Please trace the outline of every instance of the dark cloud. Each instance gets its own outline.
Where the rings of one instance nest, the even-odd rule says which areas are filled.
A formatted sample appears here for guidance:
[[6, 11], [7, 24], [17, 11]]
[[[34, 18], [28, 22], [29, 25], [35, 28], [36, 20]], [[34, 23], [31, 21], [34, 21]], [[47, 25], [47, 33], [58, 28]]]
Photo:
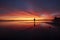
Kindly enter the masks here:
[[[35, 11], [42, 11], [40, 10], [45, 11], [52, 11], [53, 12], [60, 11], [60, 1], [58, 0], [0, 0], [0, 8], [4, 8], [3, 11], [0, 9], [0, 15], [2, 13], [6, 13], [4, 12], [9, 10], [10, 11], [18, 10], [22, 10], [26, 11], [26, 10], [30, 11], [30, 9], [34, 10]], [[4, 11], [4, 10], [5, 10], [6, 11]]]

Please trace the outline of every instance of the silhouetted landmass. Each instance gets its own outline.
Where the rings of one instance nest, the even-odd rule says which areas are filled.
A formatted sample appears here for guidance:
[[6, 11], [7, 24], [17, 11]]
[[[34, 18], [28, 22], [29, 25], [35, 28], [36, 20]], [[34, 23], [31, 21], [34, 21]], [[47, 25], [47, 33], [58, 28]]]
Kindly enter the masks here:
[[60, 26], [60, 18], [55, 17], [55, 19], [53, 21], [54, 24]]
[[47, 23], [55, 26], [60, 26], [60, 18], [55, 17], [54, 20], [53, 19], [51, 23]]

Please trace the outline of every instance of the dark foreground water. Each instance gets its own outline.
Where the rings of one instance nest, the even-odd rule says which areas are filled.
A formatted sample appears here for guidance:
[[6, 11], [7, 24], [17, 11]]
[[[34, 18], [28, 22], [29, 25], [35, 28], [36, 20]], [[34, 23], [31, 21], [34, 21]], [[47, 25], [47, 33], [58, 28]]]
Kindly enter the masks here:
[[6, 22], [0, 22], [0, 38], [3, 39], [13, 39], [20, 40], [21, 38], [21, 40], [25, 39], [32, 40], [38, 39], [49, 38], [49, 39], [56, 38], [58, 37], [59, 39], [60, 34], [60, 30], [58, 26], [53, 26], [55, 25], [48, 24], [44, 22], [42, 22], [36, 21], [34, 25], [34, 21], [8, 21]]

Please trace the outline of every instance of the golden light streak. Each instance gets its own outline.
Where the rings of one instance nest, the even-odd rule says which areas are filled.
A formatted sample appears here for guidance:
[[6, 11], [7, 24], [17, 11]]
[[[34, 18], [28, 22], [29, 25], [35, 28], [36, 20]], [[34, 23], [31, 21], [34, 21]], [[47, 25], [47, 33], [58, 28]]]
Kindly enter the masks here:
[[[33, 20], [35, 18], [33, 17], [13, 17], [7, 16], [9, 17], [0, 17], [0, 20]], [[36, 20], [42, 20], [47, 19], [52, 20], [54, 18], [44, 17], [35, 17]]]
[[52, 20], [54, 18], [50, 15], [46, 14], [47, 15], [43, 16], [39, 15], [41, 16], [31, 15], [35, 13], [36, 14], [35, 12], [31, 14], [27, 12], [22, 11], [18, 11], [16, 12], [12, 12], [8, 14], [2, 15], [0, 16], [0, 20], [34, 20], [34, 18], [37, 20], [46, 20], [44, 19]]

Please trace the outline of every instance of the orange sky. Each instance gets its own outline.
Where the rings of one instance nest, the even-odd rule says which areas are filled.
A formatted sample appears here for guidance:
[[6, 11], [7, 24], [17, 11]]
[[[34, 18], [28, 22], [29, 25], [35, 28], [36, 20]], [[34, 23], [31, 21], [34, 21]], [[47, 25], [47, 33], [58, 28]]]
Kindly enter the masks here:
[[0, 20], [34, 20], [32, 19], [36, 18], [36, 20], [45, 19], [53, 19], [53, 16], [50, 15], [46, 13], [42, 15], [40, 15], [36, 12], [31, 12], [31, 13], [23, 11], [18, 11], [14, 12], [11, 12], [7, 14], [0, 15]]

